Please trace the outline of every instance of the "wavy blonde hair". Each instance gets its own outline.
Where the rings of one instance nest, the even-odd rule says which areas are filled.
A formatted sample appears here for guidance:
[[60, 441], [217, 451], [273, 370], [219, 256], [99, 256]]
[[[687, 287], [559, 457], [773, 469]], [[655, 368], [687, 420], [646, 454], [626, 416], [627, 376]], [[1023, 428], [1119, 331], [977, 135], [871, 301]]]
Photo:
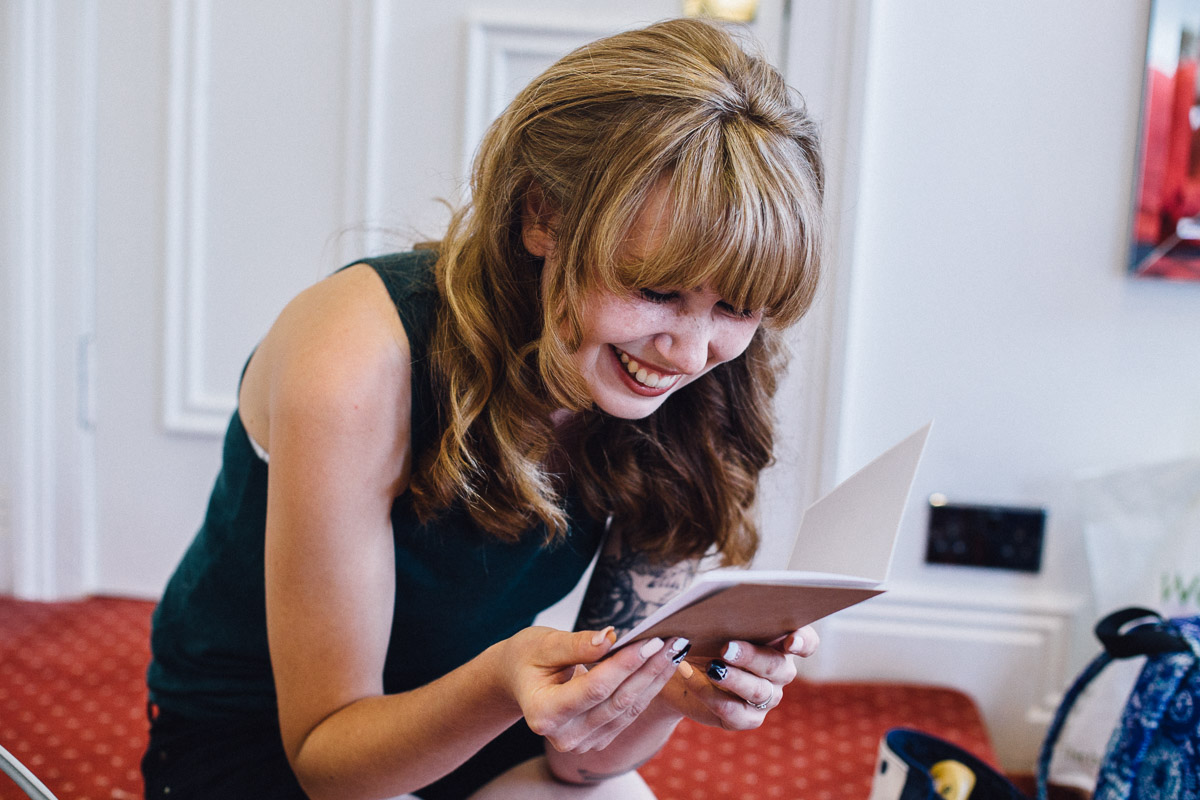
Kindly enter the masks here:
[[[455, 214], [440, 248], [436, 274], [442, 304], [431, 346], [440, 404], [440, 441], [419, 459], [412, 484], [416, 511], [426, 519], [461, 501], [479, 527], [504, 540], [515, 540], [540, 521], [553, 539], [566, 531], [563, 491], [573, 483], [591, 516], [609, 515], [626, 542], [652, 557], [668, 560], [701, 556], [715, 548], [728, 564], [746, 563], [758, 547], [754, 508], [758, 474], [773, 458], [772, 400], [780, 367], [778, 331], [801, 317], [813, 300], [821, 261], [823, 171], [815, 124], [773, 67], [745, 51], [722, 29], [698, 20], [674, 20], [599, 40], [564, 57], [524, 89], [488, 130], [474, 162], [471, 202]], [[584, 381], [569, 358], [581, 342], [584, 292], [594, 287], [622, 293], [646, 287], [692, 288], [708, 285], [736, 308], [764, 309], [764, 320], [745, 353], [679, 390], [645, 420], [622, 420], [593, 411]], [[658, 179], [666, 179], [674, 211], [659, 247], [632, 263], [621, 260], [622, 244]], [[533, 258], [522, 245], [522, 211], [533, 192], [555, 212], [555, 259]], [[564, 442], [570, 475], [554, 475], [548, 468], [560, 440], [549, 418], [556, 408], [577, 412]]]

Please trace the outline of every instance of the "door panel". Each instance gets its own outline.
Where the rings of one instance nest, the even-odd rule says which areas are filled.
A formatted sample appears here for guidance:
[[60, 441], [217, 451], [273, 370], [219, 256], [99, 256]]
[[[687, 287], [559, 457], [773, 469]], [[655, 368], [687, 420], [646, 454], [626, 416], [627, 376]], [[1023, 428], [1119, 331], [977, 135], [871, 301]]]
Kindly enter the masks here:
[[[388, 2], [384, 0], [177, 0], [171, 3], [126, 0], [98, 4], [97, 249], [95, 442], [97, 465], [97, 590], [156, 596], [197, 527], [219, 462], [221, 434], [233, 410], [239, 369], [288, 298], [352, 258], [439, 236], [448, 214], [437, 198], [458, 199], [464, 168], [485, 125], [518, 87], [568, 49], [606, 33], [680, 13], [677, 2]], [[770, 56], [779, 57], [783, 0], [762, 3], [756, 28]]]

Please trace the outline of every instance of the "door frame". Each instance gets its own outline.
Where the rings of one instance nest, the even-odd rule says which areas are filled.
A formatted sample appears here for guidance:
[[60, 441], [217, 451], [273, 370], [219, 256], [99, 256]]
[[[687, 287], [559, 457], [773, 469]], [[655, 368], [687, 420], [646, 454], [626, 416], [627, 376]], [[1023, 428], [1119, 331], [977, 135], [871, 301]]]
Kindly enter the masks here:
[[3, 276], [10, 304], [6, 374], [13, 376], [10, 389], [11, 453], [7, 530], [0, 530], [8, 545], [12, 574], [0, 574], [0, 586], [25, 599], [55, 599], [83, 594], [95, 583], [95, 469], [88, 370], [91, 354], [94, 307], [95, 71], [97, 0], [82, 0], [67, 7], [37, 0], [13, 0], [2, 10], [9, 23], [3, 44], [12, 72], [6, 93], [5, 175], [10, 176]]

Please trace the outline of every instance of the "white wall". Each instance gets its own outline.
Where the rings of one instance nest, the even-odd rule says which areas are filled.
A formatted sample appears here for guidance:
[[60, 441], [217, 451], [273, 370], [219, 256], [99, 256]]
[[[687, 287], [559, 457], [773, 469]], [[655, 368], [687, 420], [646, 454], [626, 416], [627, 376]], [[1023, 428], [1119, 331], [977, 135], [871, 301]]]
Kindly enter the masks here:
[[[11, 591], [12, 572], [6, 566], [12, 563], [11, 530], [9, 512], [13, 465], [11, 456], [14, 446], [11, 424], [12, 417], [13, 369], [11, 320], [15, 317], [12, 302], [13, 291], [7, 270], [0, 268], [0, 592]], [[14, 216], [14, 180], [0, 180], [0, 255], [7, 256], [14, 236], [11, 228]], [[13, 52], [10, 36], [0, 34], [0, 108], [12, 108], [12, 78], [17, 72], [12, 63]], [[16, 174], [11, 145], [12, 116], [0, 114], [0, 177]], [[7, 32], [13, 29], [13, 16], [11, 3], [3, 1], [0, 5], [0, 31]]]
[[1049, 511], [1044, 569], [1037, 577], [923, 565], [925, 516], [909, 514], [894, 568], [896, 582], [966, 598], [1009, 597], [1036, 605], [1083, 601], [1068, 669], [1073, 672], [1089, 649], [1088, 574], [1071, 482], [1082, 472], [1179, 457], [1200, 448], [1200, 286], [1132, 281], [1124, 273], [1127, 222], [1140, 98], [1147, 3], [1108, 3], [1101, 9], [1083, 1], [1005, 5], [877, 3], [874, 12], [839, 453], [841, 467], [858, 465], [900, 432], [930, 417], [937, 421], [914, 497], [939, 491], [958, 501], [1046, 505]]
[[[1096, 647], [1089, 630], [1095, 617], [1073, 483], [1080, 474], [1197, 454], [1200, 442], [1200, 286], [1146, 282], [1126, 278], [1124, 262], [1149, 2], [973, 4], [876, 0], [858, 5], [871, 11], [865, 90], [850, 262], [842, 385], [834, 391], [839, 418], [834, 473], [842, 478], [925, 420], [935, 424], [894, 560], [890, 595], [831, 620], [816, 674], [833, 677], [893, 677], [951, 683], [972, 693], [983, 707], [1004, 764], [1027, 769], [1058, 693]], [[1047, 506], [1049, 513], [1043, 568], [1038, 576], [924, 564], [926, 497], [940, 491], [955, 501]]]
[[874, 22], [839, 460], [847, 467], [865, 460], [897, 433], [933, 416], [937, 421], [916, 495], [939, 491], [956, 500], [1049, 505], [1046, 565], [1040, 577], [1024, 581], [1002, 573], [937, 569], [920, 564], [921, 535], [912, 516], [896, 565], [899, 579], [942, 584], [965, 591], [1078, 591], [1086, 574], [1069, 488], [1077, 473], [1196, 454], [1200, 442], [1200, 286], [1134, 281], [1124, 275], [1127, 221], [1141, 86], [1147, 3], [989, 4], [878, 2]]

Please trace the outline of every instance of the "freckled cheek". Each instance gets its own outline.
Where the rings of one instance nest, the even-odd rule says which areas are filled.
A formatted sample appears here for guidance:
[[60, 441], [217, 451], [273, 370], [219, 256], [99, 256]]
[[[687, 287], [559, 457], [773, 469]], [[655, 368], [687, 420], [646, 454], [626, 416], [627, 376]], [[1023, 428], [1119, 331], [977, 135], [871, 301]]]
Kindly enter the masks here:
[[597, 316], [584, 331], [584, 339], [595, 344], [620, 344], [634, 341], [661, 331], [666, 327], [654, 315], [640, 314], [622, 308], [618, 308], [603, 316]]
[[757, 328], [756, 326], [748, 331], [731, 331], [715, 337], [710, 344], [710, 360], [709, 367], [732, 360], [742, 354], [748, 347]]

